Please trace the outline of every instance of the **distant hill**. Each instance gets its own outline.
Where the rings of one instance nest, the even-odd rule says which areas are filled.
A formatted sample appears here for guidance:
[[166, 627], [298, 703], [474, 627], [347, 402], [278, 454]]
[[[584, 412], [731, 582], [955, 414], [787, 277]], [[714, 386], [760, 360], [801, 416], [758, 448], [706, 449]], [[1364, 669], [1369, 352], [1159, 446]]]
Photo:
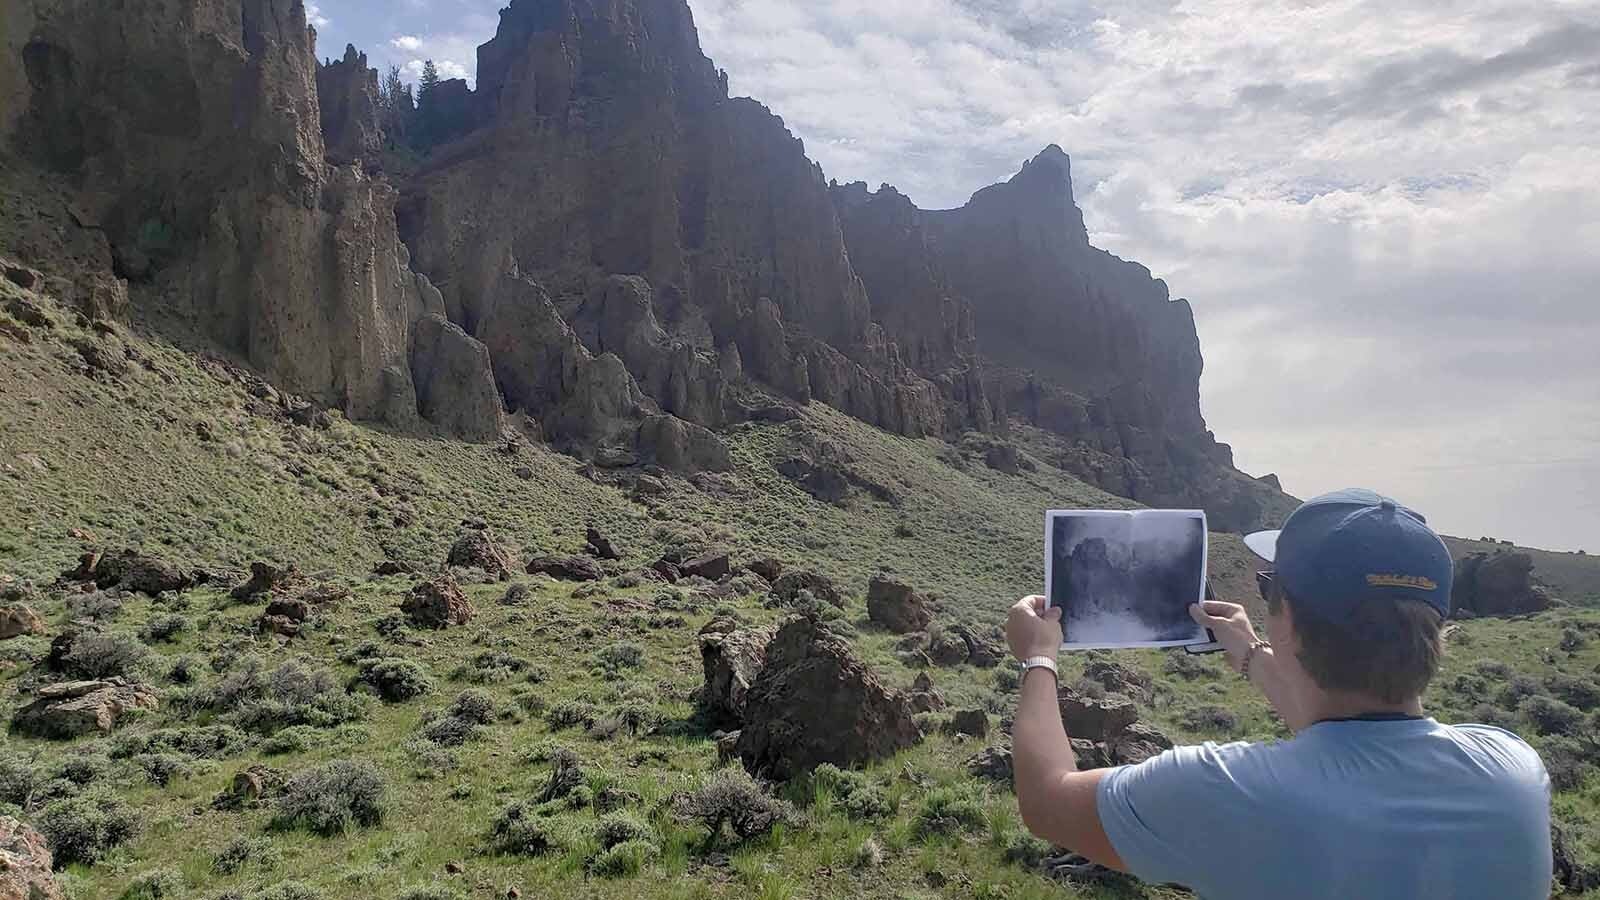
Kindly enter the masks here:
[[1558, 552], [1511, 545], [1498, 542], [1446, 537], [1446, 542], [1453, 556], [1458, 559], [1473, 553], [1493, 553], [1513, 550], [1529, 554], [1534, 560], [1534, 580], [1545, 587], [1556, 597], [1572, 605], [1600, 607], [1600, 556], [1571, 552]]

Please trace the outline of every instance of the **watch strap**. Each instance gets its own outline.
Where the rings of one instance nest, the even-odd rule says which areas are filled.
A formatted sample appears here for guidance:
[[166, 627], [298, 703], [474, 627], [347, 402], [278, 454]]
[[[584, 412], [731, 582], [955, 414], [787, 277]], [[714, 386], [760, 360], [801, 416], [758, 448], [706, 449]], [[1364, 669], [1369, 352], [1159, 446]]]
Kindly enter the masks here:
[[1024, 677], [1030, 669], [1039, 668], [1046, 668], [1059, 679], [1059, 672], [1056, 659], [1046, 656], [1035, 656], [1022, 661], [1021, 666]]

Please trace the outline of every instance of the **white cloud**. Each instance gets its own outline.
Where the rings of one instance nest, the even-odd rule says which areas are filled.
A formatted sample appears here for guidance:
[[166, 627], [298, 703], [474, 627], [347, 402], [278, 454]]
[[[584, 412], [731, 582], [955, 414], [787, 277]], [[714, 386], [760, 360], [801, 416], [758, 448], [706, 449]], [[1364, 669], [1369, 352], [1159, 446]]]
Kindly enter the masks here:
[[393, 47], [401, 51], [414, 52], [418, 50], [422, 45], [422, 40], [418, 37], [410, 35], [400, 35], [391, 39], [389, 43]]
[[330, 25], [330, 19], [323, 15], [318, 4], [309, 2], [306, 6], [307, 23], [320, 30], [325, 29]]
[[[452, 60], [444, 59], [434, 60], [435, 66], [441, 79], [465, 79], [471, 82], [474, 74], [462, 64]], [[426, 60], [422, 59], [413, 59], [401, 66], [402, 73], [412, 79], [420, 79], [424, 69]]]

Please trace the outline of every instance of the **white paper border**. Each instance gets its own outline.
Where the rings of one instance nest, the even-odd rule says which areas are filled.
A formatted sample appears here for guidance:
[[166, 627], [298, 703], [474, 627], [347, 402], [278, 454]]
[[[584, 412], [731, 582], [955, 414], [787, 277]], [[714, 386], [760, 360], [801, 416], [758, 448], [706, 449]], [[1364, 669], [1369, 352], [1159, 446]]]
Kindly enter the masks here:
[[[1054, 509], [1045, 511], [1044, 538], [1045, 578], [1043, 594], [1048, 609], [1052, 602], [1050, 589], [1053, 578], [1053, 525], [1057, 517], [1072, 517], [1079, 518], [1158, 514], [1168, 517], [1198, 518], [1202, 526], [1202, 559], [1201, 574], [1196, 603], [1206, 600], [1205, 588], [1209, 571], [1209, 529], [1205, 511], [1200, 509], [1188, 510], [1148, 509], [1134, 510]], [[1076, 643], [1064, 641], [1059, 648], [1061, 652], [1106, 649], [1143, 649], [1209, 645], [1214, 642], [1212, 636], [1202, 627], [1202, 637], [1198, 640], [1098, 643]]]

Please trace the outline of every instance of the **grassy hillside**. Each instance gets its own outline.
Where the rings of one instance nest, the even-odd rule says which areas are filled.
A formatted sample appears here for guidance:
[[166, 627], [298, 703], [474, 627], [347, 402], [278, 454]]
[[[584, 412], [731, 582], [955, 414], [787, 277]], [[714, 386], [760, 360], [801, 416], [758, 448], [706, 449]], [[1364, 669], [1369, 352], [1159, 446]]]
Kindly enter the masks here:
[[[715, 600], [700, 592], [616, 578], [581, 588], [523, 575], [527, 597], [506, 602], [508, 584], [468, 585], [477, 614], [468, 626], [433, 633], [398, 626], [396, 610], [412, 580], [367, 575], [384, 558], [436, 571], [464, 519], [483, 519], [521, 558], [580, 549], [589, 523], [608, 531], [636, 569], [668, 547], [726, 545], [741, 559], [768, 554], [833, 575], [850, 595], [842, 627], [887, 681], [904, 687], [919, 673], [896, 654], [896, 638], [869, 627], [861, 597], [869, 574], [884, 568], [941, 597], [943, 618], [997, 621], [1012, 598], [1040, 587], [1042, 511], [1055, 505], [1127, 506], [1039, 462], [1013, 476], [987, 468], [980, 448], [895, 438], [816, 405], [797, 422], [743, 426], [730, 432], [735, 472], [635, 485], [531, 445], [512, 453], [334, 421], [324, 430], [265, 414], [260, 388], [159, 339], [84, 329], [44, 299], [0, 282], [0, 303], [25, 298], [51, 316], [48, 329], [0, 312], [0, 571], [47, 584], [86, 548], [136, 547], [186, 566], [241, 573], [254, 560], [286, 562], [353, 593], [290, 643], [256, 634], [260, 608], [207, 587], [164, 597], [39, 594], [48, 633], [0, 642], [0, 715], [8, 716], [42, 683], [50, 638], [76, 618], [95, 616], [111, 637], [88, 661], [153, 684], [162, 704], [106, 738], [51, 742], [9, 734], [0, 745], [0, 802], [8, 812], [77, 836], [80, 856], [61, 876], [73, 898], [443, 898], [528, 896], [691, 898], [1002, 898], [1182, 896], [1157, 887], [1063, 885], [1038, 872], [1039, 845], [1024, 837], [1010, 790], [967, 774], [966, 759], [1002, 739], [999, 723], [1015, 702], [1011, 669], [927, 669], [954, 709], [986, 710], [988, 739], [949, 735], [935, 713], [923, 744], [866, 770], [858, 786], [799, 780], [778, 790], [795, 815], [763, 837], [709, 841], [706, 828], [675, 813], [675, 798], [703, 787], [717, 768], [717, 750], [690, 701], [702, 678], [695, 632], [716, 614], [761, 624], [778, 616], [755, 595]], [[1500, 721], [1535, 740], [1559, 775], [1557, 805], [1583, 860], [1600, 866], [1600, 778], [1594, 770], [1600, 614], [1566, 609], [1521, 621], [1476, 620], [1453, 627], [1446, 669], [1429, 701], [1443, 718]], [[1264, 700], [1214, 660], [1148, 652], [1116, 655], [1153, 680], [1140, 716], [1179, 741], [1282, 736]], [[320, 803], [290, 822], [283, 800], [237, 809], [215, 803], [251, 765], [294, 777], [342, 759], [371, 767], [338, 784], [305, 782], [290, 795]], [[837, 506], [813, 499], [775, 468], [794, 454], [827, 455], [868, 486]], [[576, 755], [583, 788], [542, 808], [539, 853], [506, 853], [512, 831], [524, 850], [539, 842], [503, 818], [514, 802], [537, 806], [564, 750]], [[1235, 537], [1216, 536], [1211, 564], [1225, 596], [1251, 597], [1253, 565]], [[329, 801], [354, 801], [356, 820], [319, 834], [312, 826]], [[1083, 659], [1070, 658], [1063, 677], [1076, 681]]]

